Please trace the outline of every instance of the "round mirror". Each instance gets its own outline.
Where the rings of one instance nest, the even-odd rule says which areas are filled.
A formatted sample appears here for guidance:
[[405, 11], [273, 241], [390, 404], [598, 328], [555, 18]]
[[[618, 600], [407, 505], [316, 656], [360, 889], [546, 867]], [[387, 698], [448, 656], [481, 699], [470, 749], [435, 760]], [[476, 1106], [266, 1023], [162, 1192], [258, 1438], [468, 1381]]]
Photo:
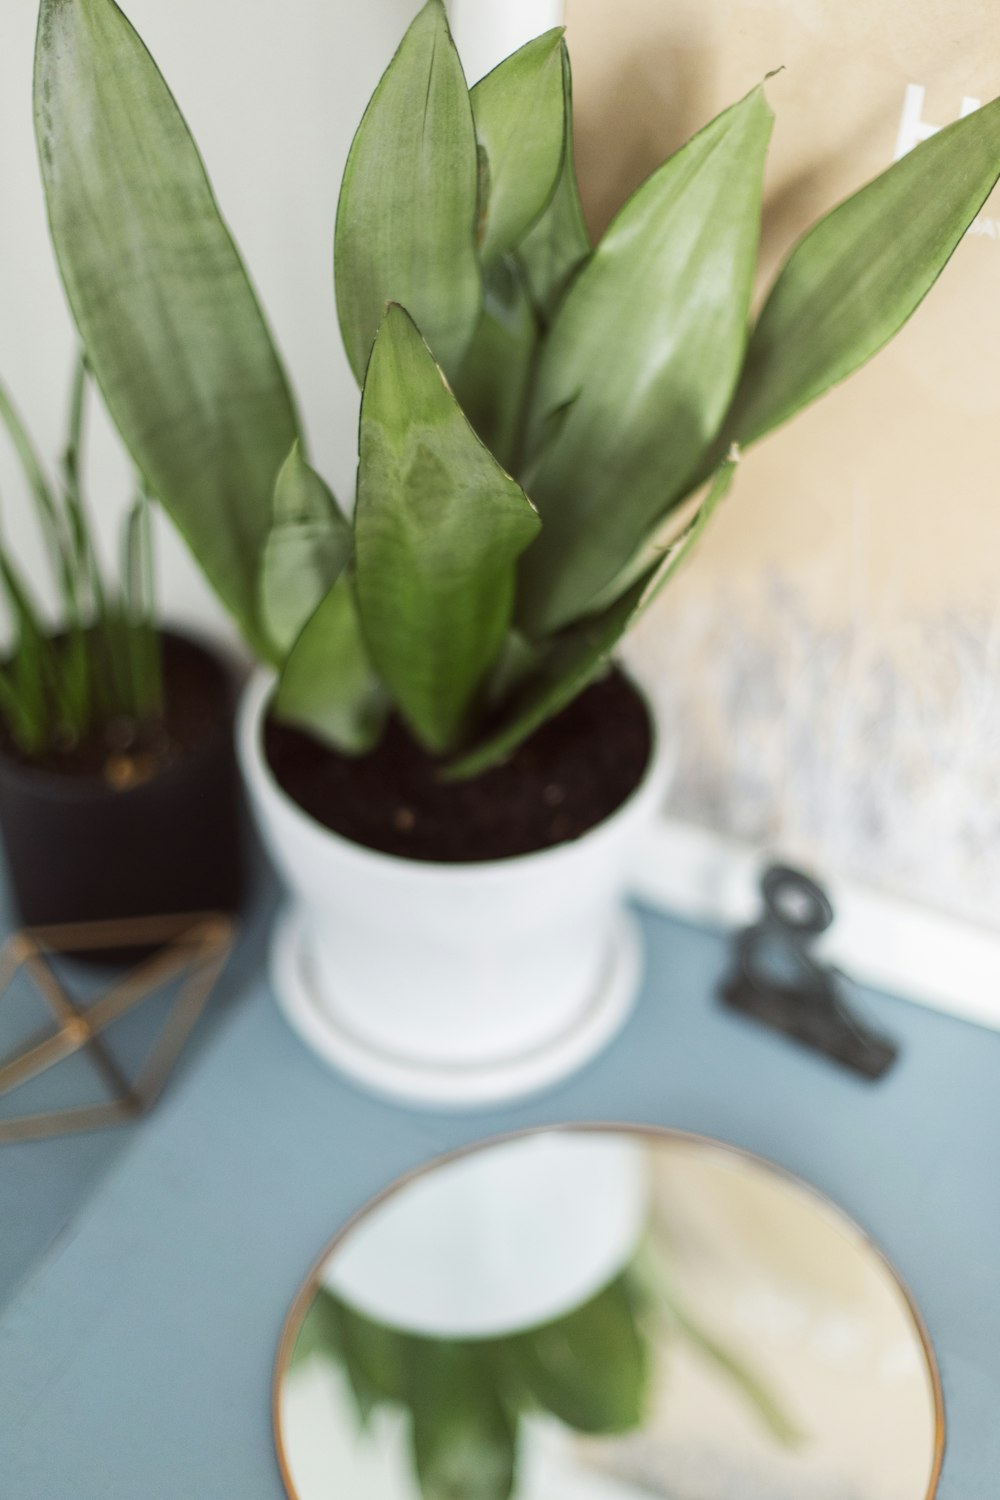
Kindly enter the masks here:
[[278, 1453], [291, 1500], [888, 1500], [928, 1500], [935, 1493], [944, 1439], [940, 1387], [932, 1351], [916, 1310], [890, 1265], [856, 1225], [814, 1191], [761, 1160], [712, 1142], [669, 1132], [586, 1127], [526, 1134], [446, 1159], [395, 1186], [357, 1217], [326, 1251], [291, 1308], [279, 1354], [274, 1401]]

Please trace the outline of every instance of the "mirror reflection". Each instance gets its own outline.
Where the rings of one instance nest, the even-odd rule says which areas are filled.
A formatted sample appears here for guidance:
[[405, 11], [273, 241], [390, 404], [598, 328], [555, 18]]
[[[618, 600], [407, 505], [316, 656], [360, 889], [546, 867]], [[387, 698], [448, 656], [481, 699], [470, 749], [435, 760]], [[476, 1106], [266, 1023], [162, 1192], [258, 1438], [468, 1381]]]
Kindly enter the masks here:
[[389, 1193], [336, 1241], [295, 1303], [279, 1357], [275, 1404], [279, 1453], [292, 1500], [650, 1500], [927, 1500], [934, 1492], [942, 1436], [938, 1384], [930, 1349], [906, 1294], [888, 1264], [856, 1226], [812, 1190], [760, 1161], [713, 1143], [665, 1133], [584, 1128], [526, 1135], [440, 1163]]

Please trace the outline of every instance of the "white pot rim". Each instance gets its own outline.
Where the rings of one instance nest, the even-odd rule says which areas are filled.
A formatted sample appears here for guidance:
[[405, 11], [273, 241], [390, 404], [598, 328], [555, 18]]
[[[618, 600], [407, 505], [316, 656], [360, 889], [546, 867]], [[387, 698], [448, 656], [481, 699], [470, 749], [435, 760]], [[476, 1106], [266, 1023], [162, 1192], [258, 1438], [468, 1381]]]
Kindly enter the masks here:
[[304, 836], [328, 848], [337, 847], [362, 863], [407, 880], [437, 881], [508, 878], [512, 869], [557, 868], [563, 862], [570, 863], [582, 841], [592, 845], [611, 835], [639, 801], [656, 803], [664, 797], [676, 762], [673, 747], [667, 744], [649, 696], [632, 676], [628, 678], [646, 705], [651, 727], [651, 749], [644, 773], [629, 795], [606, 817], [575, 838], [547, 848], [491, 860], [443, 862], [410, 858], [374, 849], [343, 836], [311, 816], [278, 782], [265, 758], [260, 732], [276, 679], [275, 671], [259, 667], [250, 677], [244, 689], [237, 716], [237, 751], [244, 776], [250, 786], [262, 786]]

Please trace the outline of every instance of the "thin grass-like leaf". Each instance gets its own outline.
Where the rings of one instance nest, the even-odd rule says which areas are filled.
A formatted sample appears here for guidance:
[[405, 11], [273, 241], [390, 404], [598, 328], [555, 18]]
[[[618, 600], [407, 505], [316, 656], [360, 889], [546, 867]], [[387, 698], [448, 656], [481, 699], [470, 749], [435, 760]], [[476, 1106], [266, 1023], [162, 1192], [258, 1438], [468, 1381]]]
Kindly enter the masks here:
[[0, 580], [16, 632], [7, 670], [7, 680], [20, 705], [16, 731], [22, 748], [27, 754], [37, 754], [47, 749], [67, 720], [67, 706], [62, 699], [61, 686], [52, 644], [43, 626], [26, 584], [5, 548], [0, 547]]
[[9, 394], [0, 382], [0, 421], [6, 429], [26, 479], [49, 556], [49, 560], [68, 620], [78, 619], [79, 609], [70, 542], [54, 491], [46, 476], [40, 459], [24, 424]]
[[[72, 565], [80, 607], [81, 626], [73, 632], [82, 639], [87, 665], [91, 720], [106, 720], [131, 710], [131, 677], [127, 642], [123, 640], [119, 624], [107, 596], [84, 495], [84, 455], [83, 451], [88, 372], [86, 360], [82, 353], [77, 360], [71, 385], [67, 440], [62, 459], [65, 518], [73, 554]], [[73, 643], [73, 656], [80, 657], [80, 640]]]
[[155, 592], [150, 501], [141, 486], [126, 518], [123, 575], [123, 614], [127, 629], [125, 645], [130, 667], [130, 697], [135, 716], [142, 721], [161, 716], [164, 707], [160, 639], [155, 620]]

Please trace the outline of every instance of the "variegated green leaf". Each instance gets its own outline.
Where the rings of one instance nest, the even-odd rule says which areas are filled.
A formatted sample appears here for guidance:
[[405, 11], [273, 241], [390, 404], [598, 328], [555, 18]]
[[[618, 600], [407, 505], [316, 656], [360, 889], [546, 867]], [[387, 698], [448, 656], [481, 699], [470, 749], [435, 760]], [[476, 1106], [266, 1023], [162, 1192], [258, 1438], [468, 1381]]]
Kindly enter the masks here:
[[263, 644], [256, 617], [259, 551], [268, 528], [274, 480], [298, 429], [283, 370], [245, 271], [216, 203], [186, 123], [148, 52], [114, 0], [42, 0], [36, 53], [35, 120], [52, 235], [71, 306], [109, 410], [142, 473], [183, 534], [214, 588], [256, 646]]
[[351, 527], [339, 509], [333, 495], [321, 477], [304, 460], [297, 440], [279, 473], [275, 487], [272, 524], [261, 555], [260, 590], [260, 619], [279, 661], [288, 652], [319, 603], [349, 561], [354, 546]]
[[347, 755], [363, 755], [373, 748], [379, 739], [387, 712], [387, 698], [372, 667], [360, 632], [352, 579], [348, 569], [333, 584], [306, 624], [283, 664], [273, 705], [277, 718], [307, 731], [331, 747]]
[[538, 327], [519, 263], [508, 256], [495, 264], [486, 275], [484, 304], [479, 324], [454, 382], [455, 393], [469, 421], [496, 459], [509, 471], [514, 468], [521, 434], [525, 400], [538, 341]]
[[1000, 176], [1000, 98], [933, 135], [818, 222], [795, 247], [778, 276], [753, 333], [734, 408], [726, 424], [726, 434], [746, 444], [764, 435], [863, 364], [896, 334], [930, 290]]
[[540, 216], [553, 196], [563, 157], [562, 27], [555, 28], [532, 40], [503, 61], [470, 90], [477, 137], [486, 154], [488, 191], [479, 222], [480, 255], [486, 265], [513, 248]]
[[479, 180], [476, 137], [468, 91], [441, 0], [428, 0], [410, 27], [372, 97], [353, 142], [343, 178], [336, 219], [334, 266], [338, 314], [347, 357], [360, 384], [387, 302], [398, 301], [409, 309], [444, 369], [454, 371], [475, 329], [481, 304], [481, 274], [474, 244]]
[[610, 657], [632, 621], [652, 574], [653, 568], [647, 569], [625, 594], [599, 614], [582, 621], [553, 637], [545, 646], [540, 666], [514, 695], [499, 720], [480, 742], [447, 766], [443, 774], [446, 780], [468, 780], [505, 760], [544, 723], [568, 706], [605, 667]]
[[[549, 632], [584, 614], [600, 591], [621, 570], [691, 480], [725, 415], [742, 364], [757, 248], [763, 168], [773, 118], [760, 87], [705, 128], [648, 179], [618, 214], [560, 306], [539, 360], [524, 481], [543, 518], [543, 534], [522, 562], [519, 619], [531, 635]], [[560, 408], [566, 413], [554, 438], [546, 425]]]
[[499, 656], [512, 613], [516, 559], [537, 534], [538, 516], [517, 483], [502, 469], [474, 433], [409, 315], [394, 304], [381, 325], [371, 356], [362, 397], [358, 493], [355, 521], [357, 588], [362, 625], [374, 665], [417, 738], [432, 752], [448, 752], [461, 740], [490, 671]]
[[449, 781], [472, 778], [509, 757], [532, 733], [570, 704], [605, 667], [623, 636], [681, 566], [698, 542], [713, 513], [730, 488], [736, 463], [728, 459], [719, 469], [708, 492], [692, 518], [666, 551], [645, 567], [621, 595], [596, 614], [578, 622], [539, 646], [537, 662], [514, 694], [505, 712], [480, 743], [449, 764], [444, 774]]
[[571, 72], [568, 52], [564, 43], [561, 48], [563, 91], [563, 151], [559, 177], [551, 200], [541, 216], [521, 241], [518, 252], [537, 311], [544, 322], [549, 323], [569, 283], [592, 252], [581, 205], [574, 163]]

